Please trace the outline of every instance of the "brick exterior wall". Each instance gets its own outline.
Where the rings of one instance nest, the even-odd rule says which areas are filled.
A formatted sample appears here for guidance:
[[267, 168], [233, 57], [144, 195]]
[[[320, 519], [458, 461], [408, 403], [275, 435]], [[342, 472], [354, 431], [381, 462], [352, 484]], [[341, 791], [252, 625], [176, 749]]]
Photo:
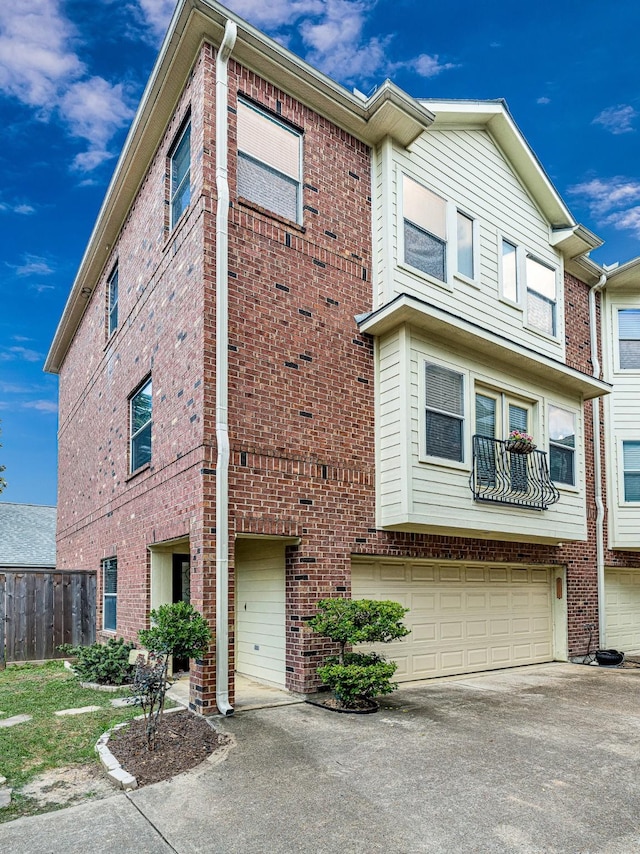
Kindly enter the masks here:
[[[354, 317], [372, 308], [370, 154], [366, 146], [232, 60], [229, 64], [229, 169], [231, 197], [229, 231], [229, 352], [231, 652], [233, 656], [233, 543], [237, 533], [300, 537], [301, 545], [286, 549], [286, 687], [306, 693], [318, 684], [315, 669], [327, 643], [311, 635], [306, 623], [320, 597], [351, 594], [350, 565], [353, 554], [567, 566], [570, 654], [581, 653], [586, 645], [583, 623], [598, 622], [590, 403], [585, 408], [589, 542], [561, 547], [388, 532], [375, 529], [374, 429], [374, 359], [372, 339], [359, 334]], [[215, 51], [205, 44], [193, 73], [105, 267], [60, 374], [60, 459], [58, 567], [98, 569], [103, 558], [118, 556], [118, 634], [132, 639], [146, 622], [150, 603], [150, 545], [177, 538], [190, 538], [192, 602], [215, 625]], [[236, 104], [239, 92], [304, 131], [304, 227], [276, 217], [238, 198], [235, 183]], [[168, 152], [189, 108], [192, 122], [192, 205], [172, 234], [168, 234]], [[153, 379], [153, 453], [151, 466], [128, 477], [128, 398], [150, 373]], [[587, 285], [566, 276], [567, 364], [591, 374]], [[211, 653], [192, 669], [192, 707], [204, 713], [215, 711], [215, 660]], [[116, 334], [106, 341], [106, 281], [117, 258], [120, 278], [120, 323]]]

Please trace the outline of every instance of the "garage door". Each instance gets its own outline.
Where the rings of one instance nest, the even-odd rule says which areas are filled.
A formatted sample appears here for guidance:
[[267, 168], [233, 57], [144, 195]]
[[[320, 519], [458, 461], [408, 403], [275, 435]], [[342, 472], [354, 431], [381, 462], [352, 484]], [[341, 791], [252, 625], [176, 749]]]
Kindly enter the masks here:
[[549, 570], [542, 568], [484, 564], [428, 562], [395, 562], [355, 559], [352, 566], [352, 594], [354, 598], [389, 599], [400, 602], [410, 610], [404, 621], [411, 632], [405, 639], [375, 648], [398, 663], [397, 681], [407, 681], [550, 661], [553, 657], [553, 621]]
[[236, 596], [236, 671], [242, 674], [279, 686], [285, 685], [285, 547], [281, 542], [253, 540], [237, 540], [235, 548]]
[[618, 649], [625, 652], [640, 652], [640, 570], [606, 569], [605, 576], [606, 647]]

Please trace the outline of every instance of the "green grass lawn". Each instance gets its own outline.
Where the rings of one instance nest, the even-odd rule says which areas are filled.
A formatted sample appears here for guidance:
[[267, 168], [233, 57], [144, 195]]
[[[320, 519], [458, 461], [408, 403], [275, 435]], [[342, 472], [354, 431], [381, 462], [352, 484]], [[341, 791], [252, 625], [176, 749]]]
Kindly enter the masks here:
[[[129, 689], [124, 688], [116, 693], [107, 693], [81, 687], [78, 679], [65, 669], [61, 660], [40, 665], [9, 666], [0, 672], [0, 720], [19, 714], [32, 715], [31, 721], [7, 728], [0, 728], [0, 776], [5, 776], [16, 797], [16, 801], [8, 808], [0, 810], [0, 822], [32, 811], [15, 791], [43, 771], [75, 763], [98, 762], [94, 748], [100, 735], [118, 723], [140, 714], [140, 708], [135, 706], [118, 709], [111, 706], [110, 701], [117, 697], [130, 695]], [[56, 717], [54, 711], [85, 706], [101, 706], [100, 711], [73, 716]]]

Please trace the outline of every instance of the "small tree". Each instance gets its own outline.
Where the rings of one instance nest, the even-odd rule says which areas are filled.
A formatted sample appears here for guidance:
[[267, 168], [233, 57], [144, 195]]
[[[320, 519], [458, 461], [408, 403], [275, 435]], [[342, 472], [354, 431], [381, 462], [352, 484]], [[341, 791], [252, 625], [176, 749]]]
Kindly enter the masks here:
[[158, 724], [164, 707], [167, 682], [168, 659], [170, 655], [179, 658], [192, 658], [201, 656], [205, 653], [212, 639], [212, 634], [204, 618], [188, 603], [180, 602], [164, 605], [150, 612], [151, 628], [138, 631], [139, 641], [150, 651], [147, 659], [140, 655], [137, 661], [133, 690], [144, 714], [147, 749], [154, 750]]
[[315, 632], [332, 640], [340, 645], [339, 655], [327, 657], [326, 663], [316, 670], [323, 682], [332, 690], [337, 701], [347, 708], [354, 708], [371, 703], [374, 697], [392, 692], [398, 685], [390, 681], [397, 668], [396, 662], [387, 662], [384, 657], [374, 653], [346, 652], [346, 646], [361, 643], [385, 643], [406, 636], [410, 631], [400, 622], [408, 610], [398, 603], [390, 601], [339, 599], [324, 599], [318, 603], [319, 613], [308, 622]]

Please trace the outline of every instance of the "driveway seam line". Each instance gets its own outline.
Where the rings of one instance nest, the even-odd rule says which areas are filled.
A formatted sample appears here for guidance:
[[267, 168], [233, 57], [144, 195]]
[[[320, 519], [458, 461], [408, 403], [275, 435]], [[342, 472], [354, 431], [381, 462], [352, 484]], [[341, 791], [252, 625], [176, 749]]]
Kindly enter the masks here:
[[160, 837], [169, 847], [174, 854], [179, 854], [178, 850], [174, 847], [164, 835], [131, 798], [129, 792], [125, 791], [125, 795], [130, 802], [147, 823], [149, 824]]

